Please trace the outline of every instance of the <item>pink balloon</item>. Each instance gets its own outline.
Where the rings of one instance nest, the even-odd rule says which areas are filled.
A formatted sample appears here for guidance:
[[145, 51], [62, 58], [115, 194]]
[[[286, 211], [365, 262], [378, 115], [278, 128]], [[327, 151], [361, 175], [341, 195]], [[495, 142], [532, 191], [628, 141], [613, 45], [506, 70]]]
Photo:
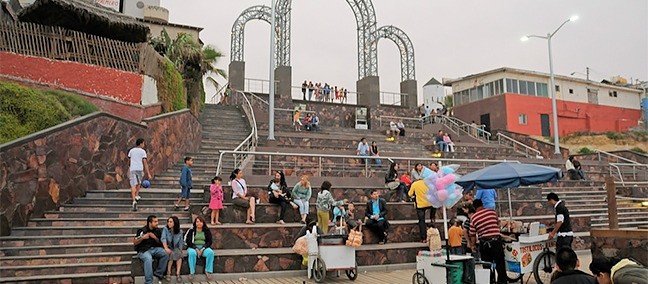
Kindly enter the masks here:
[[437, 191], [437, 199], [442, 202], [446, 200], [448, 197], [448, 191], [444, 189]]

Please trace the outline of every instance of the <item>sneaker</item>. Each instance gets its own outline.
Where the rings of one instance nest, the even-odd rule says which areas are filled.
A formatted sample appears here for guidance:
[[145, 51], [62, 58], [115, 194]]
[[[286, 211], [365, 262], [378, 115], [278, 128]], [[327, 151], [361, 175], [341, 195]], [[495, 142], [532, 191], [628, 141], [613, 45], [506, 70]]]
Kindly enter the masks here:
[[135, 197], [136, 201], [139, 201], [141, 198], [142, 197], [138, 195]]
[[190, 208], [188, 207], [186, 207], [182, 210], [187, 211], [189, 211]]
[[137, 201], [133, 201], [132, 206], [132, 211], [137, 211], [137, 203], [138, 205]]

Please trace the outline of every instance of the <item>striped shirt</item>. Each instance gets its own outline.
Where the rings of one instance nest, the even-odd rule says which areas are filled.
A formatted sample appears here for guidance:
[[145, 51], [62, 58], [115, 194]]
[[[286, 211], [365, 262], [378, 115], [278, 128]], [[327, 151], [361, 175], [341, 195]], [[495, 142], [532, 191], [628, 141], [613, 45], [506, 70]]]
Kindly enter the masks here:
[[477, 211], [471, 218], [469, 234], [472, 238], [476, 233], [480, 239], [487, 238], [498, 237], [500, 233], [498, 222], [498, 218], [494, 210], [482, 208], [482, 209]]

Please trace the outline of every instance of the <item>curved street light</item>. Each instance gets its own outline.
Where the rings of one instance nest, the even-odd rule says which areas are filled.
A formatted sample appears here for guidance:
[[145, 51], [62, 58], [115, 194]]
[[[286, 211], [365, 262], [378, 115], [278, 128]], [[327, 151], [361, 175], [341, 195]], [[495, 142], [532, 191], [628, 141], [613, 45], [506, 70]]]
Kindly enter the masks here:
[[572, 21], [576, 21], [579, 17], [575, 15], [566, 20], [551, 33], [547, 33], [547, 36], [535, 35], [528, 35], [524, 36], [519, 40], [523, 41], [527, 41], [531, 38], [539, 38], [547, 40], [548, 44], [549, 61], [550, 73], [550, 87], [552, 100], [552, 104], [554, 136], [554, 154], [561, 154], [560, 150], [559, 137], [557, 107], [555, 89], [555, 81], [553, 69], [552, 51], [551, 44], [551, 40], [554, 35], [567, 23]]

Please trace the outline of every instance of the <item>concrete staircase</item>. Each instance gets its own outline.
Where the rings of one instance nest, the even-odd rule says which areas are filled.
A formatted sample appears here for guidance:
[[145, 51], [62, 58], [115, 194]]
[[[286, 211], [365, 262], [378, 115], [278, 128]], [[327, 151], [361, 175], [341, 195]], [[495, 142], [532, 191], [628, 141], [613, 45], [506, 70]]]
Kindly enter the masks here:
[[[163, 173], [156, 174], [152, 182], [152, 188], [142, 190], [137, 213], [130, 210], [130, 189], [110, 190], [89, 190], [85, 197], [78, 198], [72, 203], [61, 206], [59, 210], [48, 212], [41, 218], [32, 218], [27, 227], [14, 227], [10, 236], [0, 238], [0, 283], [131, 283], [131, 261], [135, 253], [133, 249], [132, 241], [137, 229], [144, 226], [148, 215], [153, 214], [158, 216], [161, 226], [166, 225], [166, 219], [173, 215], [177, 216], [185, 229], [191, 223], [191, 213], [182, 211], [174, 211], [172, 205], [179, 194], [178, 183], [180, 166], [184, 163], [180, 160], [177, 165]], [[203, 129], [202, 148], [196, 153], [189, 153], [197, 167], [204, 169], [204, 173], [194, 170], [194, 181], [205, 183], [214, 176], [218, 159], [218, 150], [225, 149], [232, 150], [250, 133], [248, 121], [236, 107], [207, 106], [201, 118]], [[192, 200], [202, 200], [202, 188], [196, 187], [192, 193]]]

